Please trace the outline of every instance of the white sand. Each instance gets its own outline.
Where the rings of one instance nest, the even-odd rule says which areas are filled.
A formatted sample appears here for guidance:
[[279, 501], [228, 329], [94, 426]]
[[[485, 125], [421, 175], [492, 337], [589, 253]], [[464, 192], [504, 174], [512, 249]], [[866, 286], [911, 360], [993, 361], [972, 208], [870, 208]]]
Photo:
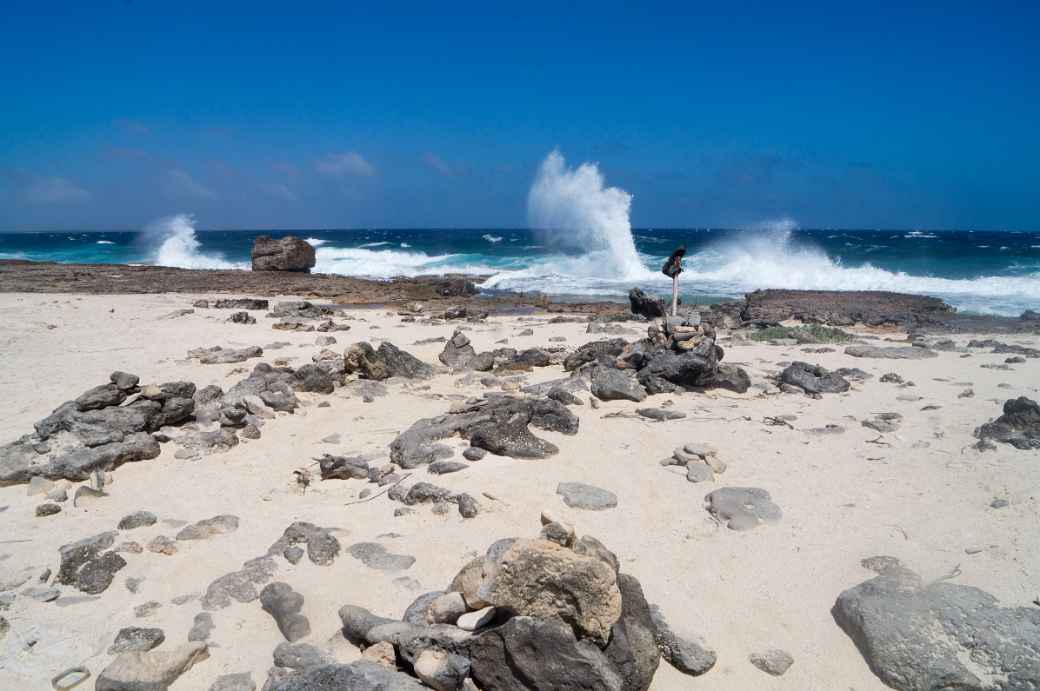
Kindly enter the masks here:
[[[305, 596], [313, 644], [337, 638], [339, 606], [352, 603], [395, 617], [421, 592], [443, 588], [468, 558], [500, 537], [536, 535], [540, 509], [552, 508], [613, 549], [680, 633], [699, 633], [718, 654], [717, 666], [701, 678], [684, 677], [662, 660], [653, 689], [885, 689], [829, 614], [838, 593], [874, 575], [860, 566], [861, 558], [880, 554], [897, 556], [927, 579], [961, 568], [954, 582], [983, 588], [1010, 605], [1025, 606], [1040, 593], [1036, 526], [1040, 518], [1038, 454], [1005, 447], [982, 455], [970, 448], [974, 427], [998, 415], [1004, 399], [1022, 395], [1038, 398], [1040, 359], [1003, 371], [979, 368], [1006, 356], [945, 352], [930, 361], [859, 360], [840, 353], [807, 354], [803, 348], [728, 343], [726, 361], [748, 368], [754, 387], [744, 396], [724, 392], [650, 397], [648, 405], [671, 400], [688, 418], [661, 424], [609, 415], [639, 407], [626, 401], [571, 408], [582, 420], [576, 437], [538, 431], [562, 450], [547, 461], [523, 461], [489, 455], [461, 473], [432, 477], [421, 467], [410, 477], [474, 495], [482, 506], [477, 519], [434, 515], [428, 505], [394, 519], [396, 504], [384, 497], [345, 507], [371, 484], [360, 481], [317, 481], [301, 494], [292, 473], [322, 453], [365, 454], [385, 461], [389, 441], [418, 418], [445, 412], [453, 400], [482, 393], [482, 385], [460, 386], [451, 373], [366, 403], [342, 389], [328, 397], [301, 393], [310, 406], [267, 422], [261, 439], [197, 461], [176, 460], [172, 443], [155, 460], [122, 466], [111, 474], [110, 495], [83, 509], [66, 502], [56, 517], [34, 517], [41, 496], [27, 497], [25, 485], [0, 488], [0, 581], [57, 568], [59, 546], [114, 528], [121, 517], [138, 509], [158, 513], [160, 523], [120, 534], [144, 545], [157, 535], [177, 533], [165, 520], [192, 522], [226, 512], [241, 517], [237, 533], [181, 544], [177, 555], [125, 554], [128, 564], [99, 598], [62, 607], [19, 596], [6, 613], [12, 629], [0, 643], [0, 689], [48, 689], [50, 676], [67, 667], [84, 664], [96, 675], [112, 660], [106, 651], [120, 627], [160, 626], [168, 648], [185, 641], [200, 602], [170, 603], [177, 596], [203, 592], [211, 581], [264, 552], [293, 520], [337, 528], [344, 550], [355, 542], [376, 541], [417, 559], [411, 570], [395, 573], [374, 572], [344, 552], [330, 567], [280, 562], [278, 575]], [[191, 305], [193, 295], [93, 296], [1, 294], [0, 444], [17, 439], [54, 408], [121, 370], [140, 375], [143, 384], [181, 379], [228, 388], [256, 363], [208, 366], [183, 360], [190, 347], [294, 344], [264, 353], [264, 362], [309, 363], [317, 334], [276, 332], [264, 316], [253, 326], [224, 323], [228, 310], [207, 310], [165, 321], [159, 316]], [[204, 690], [220, 674], [249, 671], [260, 687], [271, 664], [271, 651], [282, 639], [272, 619], [254, 602], [215, 611], [210, 656], [175, 683], [174, 689]], [[705, 494], [722, 485], [766, 488], [784, 513], [781, 522], [738, 533], [715, 525], [701, 505]], [[353, 310], [352, 331], [336, 334], [338, 352], [355, 341], [386, 339], [433, 364], [441, 344], [412, 346], [417, 339], [451, 335], [453, 327], [406, 324], [382, 310]], [[770, 378], [789, 360], [862, 368], [875, 376], [846, 393], [817, 399], [777, 393]], [[505, 337], [514, 348], [551, 345], [549, 336], [566, 336], [569, 348], [604, 336], [585, 334], [584, 324], [548, 324], [495, 317], [467, 332], [479, 352]], [[714, 444], [729, 468], [717, 483], [690, 484], [679, 470], [658, 465], [675, 447], [694, 440]], [[615, 491], [620, 506], [600, 513], [567, 509], [555, 492], [558, 481], [580, 480]], [[783, 678], [770, 678], [747, 662], [751, 652], [774, 647], [789, 650], [796, 662]], [[883, 410], [903, 413], [903, 426], [878, 445], [859, 421]], [[880, 383], [878, 377], [891, 370], [917, 383], [912, 389]], [[846, 427], [844, 435], [813, 436], [802, 431], [832, 423]], [[764, 416], [797, 415], [793, 429], [763, 424]], [[148, 618], [135, 619], [133, 607], [154, 600], [163, 605]], [[561, 367], [549, 367], [527, 376], [531, 382], [561, 377]], [[340, 640], [336, 653], [346, 662], [359, 653]], [[123, 585], [128, 577], [144, 579], [136, 595]], [[338, 445], [318, 441], [334, 432], [343, 436]], [[997, 496], [1011, 502], [1006, 509], [989, 508]], [[975, 397], [958, 398], [969, 382]], [[83, 595], [63, 586], [63, 597]], [[530, 326], [534, 336], [513, 335]]]

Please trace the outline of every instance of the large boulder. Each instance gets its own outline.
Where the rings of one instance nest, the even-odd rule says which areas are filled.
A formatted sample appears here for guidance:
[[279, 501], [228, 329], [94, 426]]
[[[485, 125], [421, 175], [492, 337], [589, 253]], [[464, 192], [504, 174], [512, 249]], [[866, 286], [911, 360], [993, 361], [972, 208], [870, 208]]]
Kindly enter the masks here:
[[1040, 406], [1037, 402], [1025, 397], [1005, 401], [1003, 408], [1003, 414], [994, 420], [984, 424], [975, 431], [976, 436], [983, 441], [990, 439], [1009, 444], [1021, 450], [1040, 448]]
[[617, 575], [609, 565], [599, 559], [579, 554], [554, 542], [546, 540], [518, 540], [500, 556], [494, 577], [481, 589], [480, 597], [488, 603], [518, 615], [559, 620], [575, 628], [581, 635], [605, 641], [609, 639], [611, 629], [621, 616], [621, 594], [617, 584]]
[[179, 677], [190, 669], [198, 662], [208, 658], [208, 645], [203, 642], [189, 642], [170, 650], [158, 650], [127, 652], [119, 655], [100, 673], [95, 686], [95, 691], [166, 691]]
[[1040, 609], [1033, 607], [1001, 607], [996, 598], [978, 588], [941, 581], [925, 584], [918, 575], [892, 557], [873, 557], [863, 563], [878, 572], [877, 576], [841, 593], [832, 610], [836, 622], [851, 637], [872, 671], [888, 686], [903, 691], [936, 691], [940, 689], [992, 690], [1007, 691], [1040, 688]]
[[447, 341], [443, 350], [437, 358], [445, 365], [452, 368], [463, 368], [467, 367], [476, 355], [476, 353], [467, 336], [462, 331], [456, 330], [451, 338]]
[[315, 266], [316, 258], [314, 247], [301, 238], [289, 235], [277, 240], [265, 235], [256, 238], [254, 242], [251, 255], [253, 271], [275, 271], [308, 272]]

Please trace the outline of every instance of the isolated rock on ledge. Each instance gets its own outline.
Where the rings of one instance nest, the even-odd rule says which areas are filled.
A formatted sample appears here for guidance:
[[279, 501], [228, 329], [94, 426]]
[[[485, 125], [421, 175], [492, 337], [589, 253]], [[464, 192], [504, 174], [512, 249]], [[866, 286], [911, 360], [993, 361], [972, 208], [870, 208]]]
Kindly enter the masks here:
[[315, 266], [316, 258], [314, 247], [302, 239], [295, 236], [287, 236], [276, 240], [266, 235], [255, 238], [251, 254], [253, 271], [277, 271], [308, 272]]

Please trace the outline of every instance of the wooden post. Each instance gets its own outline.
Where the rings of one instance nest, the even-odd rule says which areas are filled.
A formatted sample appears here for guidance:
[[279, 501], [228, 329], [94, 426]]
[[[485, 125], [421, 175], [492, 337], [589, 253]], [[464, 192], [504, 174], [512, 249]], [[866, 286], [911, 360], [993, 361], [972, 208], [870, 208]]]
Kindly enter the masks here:
[[677, 309], [678, 287], [678, 274], [672, 277], [673, 284], [672, 289], [672, 299], [671, 314], [673, 317], [677, 316]]

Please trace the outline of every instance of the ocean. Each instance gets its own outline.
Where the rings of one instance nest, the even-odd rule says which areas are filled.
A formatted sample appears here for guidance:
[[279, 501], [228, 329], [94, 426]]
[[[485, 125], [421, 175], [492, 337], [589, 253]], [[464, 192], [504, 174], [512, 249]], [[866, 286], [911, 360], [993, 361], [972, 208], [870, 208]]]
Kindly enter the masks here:
[[[686, 301], [708, 301], [738, 296], [757, 288], [884, 290], [939, 296], [962, 311], [1009, 315], [1040, 308], [1040, 232], [970, 231], [802, 230], [785, 221], [745, 230], [628, 228], [626, 218], [594, 222], [578, 231], [541, 231], [526, 229], [373, 229], [291, 231], [317, 246], [317, 272], [386, 279], [396, 276], [454, 273], [489, 275], [484, 290], [539, 292], [561, 299], [622, 299], [633, 285], [664, 295], [670, 292], [670, 280], [658, 271], [664, 259], [681, 243], [688, 248], [680, 288]], [[191, 216], [181, 215], [158, 220], [139, 232], [57, 232], [0, 234], [0, 257], [59, 262], [153, 264], [191, 268], [248, 268], [251, 244], [258, 234], [285, 235], [279, 232], [197, 230]]]

